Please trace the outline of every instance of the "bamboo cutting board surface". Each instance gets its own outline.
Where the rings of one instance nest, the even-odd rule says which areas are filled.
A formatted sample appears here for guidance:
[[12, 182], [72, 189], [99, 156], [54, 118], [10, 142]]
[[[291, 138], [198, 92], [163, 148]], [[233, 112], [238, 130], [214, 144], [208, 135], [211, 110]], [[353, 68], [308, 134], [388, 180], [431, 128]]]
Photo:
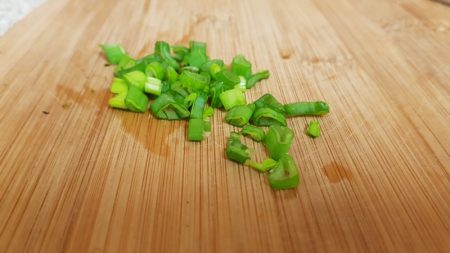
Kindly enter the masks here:
[[[341, 0], [331, 1], [286, 0], [212, 1], [201, 0], [189, 1], [91, 1], [49, 0], [0, 39], [0, 252], [449, 252], [450, 246], [450, 7], [434, 2], [422, 0], [372, 1]], [[165, 40], [171, 43], [186, 43], [192, 39], [207, 42], [209, 55], [229, 62], [238, 52], [246, 55], [258, 70], [269, 69], [272, 76], [247, 93], [250, 101], [269, 91], [283, 103], [301, 100], [326, 100], [330, 105], [332, 113], [320, 119], [324, 135], [314, 141], [304, 134], [305, 124], [314, 118], [292, 118], [287, 122], [297, 135], [291, 151], [302, 175], [302, 183], [296, 190], [274, 191], [269, 187], [266, 176], [227, 160], [224, 155], [225, 140], [233, 129], [223, 121], [224, 112], [217, 112], [214, 117], [212, 134], [201, 143], [186, 142], [186, 122], [157, 121], [149, 113], [138, 114], [107, 108], [113, 68], [104, 66], [105, 61], [97, 45], [101, 43], [122, 43], [132, 56], [141, 56], [152, 51], [155, 40]], [[254, 152], [257, 159], [263, 159], [264, 152]], [[255, 150], [262, 150], [258, 145], [249, 144]]]

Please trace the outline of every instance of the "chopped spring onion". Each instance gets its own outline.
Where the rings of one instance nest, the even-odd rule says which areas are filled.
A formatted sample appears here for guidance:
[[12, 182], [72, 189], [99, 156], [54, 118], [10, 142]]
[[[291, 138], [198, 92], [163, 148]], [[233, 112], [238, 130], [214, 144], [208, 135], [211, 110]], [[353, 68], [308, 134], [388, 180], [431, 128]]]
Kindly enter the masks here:
[[242, 135], [247, 136], [254, 140], [254, 141], [259, 142], [263, 141], [265, 137], [265, 133], [263, 129], [252, 125], [245, 125], [244, 127], [243, 125], [242, 132], [241, 130]]
[[[176, 81], [166, 86], [170, 86], [170, 91], [171, 91], [178, 94], [184, 98], [191, 94], [182, 86], [181, 82], [177, 81]], [[167, 82], [166, 83], [167, 85]]]
[[269, 78], [270, 74], [268, 70], [265, 70], [254, 74], [250, 77], [249, 78], [246, 84], [246, 88], [249, 89], [250, 89], [256, 85], [256, 83], [262, 80]]
[[255, 104], [251, 104], [249, 105], [239, 105], [235, 106], [228, 111], [225, 117], [225, 119], [228, 124], [240, 127], [247, 125], [252, 115], [255, 108]]
[[274, 160], [270, 158], [267, 159], [266, 159], [261, 163], [259, 163], [250, 159], [246, 160], [244, 164], [260, 172], [266, 172], [268, 171], [277, 165], [277, 161]]
[[191, 141], [199, 141], [203, 140], [204, 124], [204, 123], [203, 119], [193, 118], [192, 117], [189, 121], [188, 130], [188, 140]]
[[211, 132], [212, 124], [211, 126], [211, 121], [207, 120], [204, 120], [203, 123], [203, 128], [204, 132]]
[[158, 78], [156, 79], [162, 80], [164, 77], [165, 73], [165, 69], [161, 63], [157, 61], [153, 62], [152, 62], [146, 66], [146, 74], [151, 77]]
[[205, 119], [209, 118], [214, 115], [214, 108], [210, 107], [206, 105], [205, 104], [205, 108], [203, 112], [203, 118]]
[[308, 135], [313, 138], [319, 137], [320, 135], [320, 125], [318, 121], [311, 121], [308, 126], [307, 129], [307, 135]]
[[278, 161], [275, 167], [270, 171], [269, 178], [269, 183], [273, 189], [288, 189], [297, 187], [300, 181], [299, 173], [296, 165], [292, 157], [288, 154], [283, 154]]
[[317, 101], [313, 102], [301, 102], [285, 104], [284, 107], [285, 111], [288, 116], [321, 116], [327, 114], [329, 111], [329, 107], [327, 103], [322, 101]]
[[166, 70], [167, 80], [170, 84], [174, 83], [175, 82], [179, 79], [179, 75], [178, 74], [174, 68], [170, 66], [168, 66]]
[[208, 72], [210, 71], [212, 65], [214, 64], [218, 66], [219, 67], [219, 71], [223, 68], [224, 64], [223, 60], [217, 59], [212, 59], [207, 61], [200, 67], [201, 71]]
[[208, 58], [206, 52], [206, 43], [199, 42], [195, 41], [191, 41], [190, 44], [190, 51], [188, 57], [187, 55], [188, 63], [189, 65], [195, 67], [199, 68], [204, 64], [207, 62]]
[[127, 97], [127, 91], [117, 94], [111, 98], [109, 100], [109, 106], [113, 108], [124, 109], [128, 109], [125, 102], [125, 98]]
[[268, 93], [266, 93], [254, 102], [253, 102], [256, 106], [257, 110], [259, 108], [270, 108], [276, 111], [276, 112], [284, 114], [284, 106], [272, 95]]
[[264, 142], [265, 145], [271, 158], [277, 160], [284, 154], [288, 153], [289, 149], [293, 142], [294, 134], [292, 130], [286, 127], [282, 126], [272, 125], [274, 126], [270, 126], [268, 132], [265, 137]]
[[126, 81], [120, 78], [114, 78], [110, 88], [110, 91], [115, 94], [118, 94], [129, 91], [128, 90], [128, 85]]
[[130, 69], [136, 66], [136, 62], [134, 59], [127, 55], [124, 55], [116, 66], [114, 70], [114, 72], [116, 75], [123, 72], [124, 71], [128, 69]]
[[155, 50], [154, 50], [156, 54], [157, 55], [162, 58], [164, 62], [175, 69], [179, 69], [179, 65], [177, 61], [172, 57], [170, 51], [170, 47], [168, 43], [166, 42], [161, 41], [157, 41], [155, 44]]
[[200, 74], [184, 70], [179, 77], [180, 82], [182, 83], [184, 87], [191, 91], [203, 91], [208, 85], [208, 79], [204, 76]]
[[233, 87], [238, 84], [240, 83], [240, 79], [237, 75], [230, 71], [226, 69], [223, 69], [219, 72], [215, 73], [215, 76], [214, 76], [216, 80], [221, 81], [227, 86], [229, 87]]
[[238, 133], [231, 133], [227, 143], [226, 151], [226, 155], [228, 159], [242, 164], [251, 157], [250, 156], [250, 155], [248, 147], [246, 145], [242, 144]]
[[[242, 55], [236, 55], [230, 65], [225, 65], [221, 59], [210, 59], [206, 50], [207, 46], [204, 42], [191, 41], [188, 46], [170, 46], [166, 41], [156, 41], [154, 52], [138, 59], [131, 58], [120, 45], [108, 44], [100, 46], [104, 52], [109, 63], [115, 66], [114, 73], [115, 77], [111, 84], [111, 92], [115, 95], [109, 99], [109, 107], [139, 112], [148, 111], [149, 98], [154, 99], [150, 104], [150, 111], [158, 119], [172, 120], [189, 119], [186, 138], [190, 141], [203, 141], [206, 132], [211, 132], [211, 118], [215, 109], [224, 107], [226, 111], [225, 121], [234, 126], [243, 127], [241, 134], [264, 144], [270, 157], [260, 162], [250, 159], [249, 148], [242, 143], [238, 133], [232, 132], [227, 142], [226, 157], [231, 160], [248, 166], [260, 172], [269, 172], [269, 183], [275, 189], [288, 189], [298, 186], [300, 179], [297, 168], [292, 158], [288, 153], [293, 141], [294, 133], [287, 126], [286, 116], [314, 116], [323, 115], [329, 112], [328, 104], [322, 101], [281, 104], [272, 94], [265, 94], [251, 104], [247, 104], [245, 92], [256, 85], [260, 81], [268, 78], [271, 74], [266, 70], [253, 73], [251, 63]], [[306, 132], [310, 137], [320, 136], [320, 126], [318, 121], [310, 121]], [[267, 133], [259, 126], [269, 126]]]
[[144, 91], [147, 93], [160, 96], [162, 88], [162, 84], [161, 80], [152, 77], [148, 77], [147, 80], [147, 82], [145, 84]]
[[193, 104], [194, 102], [197, 98], [198, 94], [196, 93], [191, 93], [185, 97], [184, 98], [184, 103], [187, 108], [190, 108]]
[[210, 66], [209, 71], [210, 75], [215, 79], [217, 79], [217, 74], [222, 71], [223, 67], [217, 64], [218, 63], [214, 63]]
[[123, 76], [124, 78], [129, 84], [134, 86], [143, 91], [144, 91], [146, 82], [147, 82], [147, 77], [143, 72], [139, 71], [133, 71], [128, 73], [127, 73]]
[[207, 98], [206, 94], [201, 93], [197, 95], [195, 100], [193, 104], [192, 105], [190, 116], [191, 119], [203, 119], [204, 110], [206, 102], [207, 102]]
[[123, 47], [121, 45], [115, 44], [102, 44], [104, 45], [100, 45], [107, 59], [110, 64], [118, 64], [123, 57], [127, 56], [127, 54]]
[[219, 97], [223, 105], [227, 111], [234, 107], [234, 106], [241, 105], [245, 105], [246, 103], [246, 99], [245, 95], [243, 91], [235, 88], [235, 89], [228, 90], [223, 92], [219, 95]]
[[185, 66], [180, 69], [183, 71], [185, 70], [193, 72], [198, 73], [200, 69], [198, 67], [192, 66]]
[[138, 87], [131, 85], [130, 85], [128, 89], [127, 95], [125, 99], [125, 103], [127, 108], [131, 111], [136, 112], [145, 112], [147, 109], [148, 102], [148, 98]]
[[211, 107], [207, 105], [205, 105], [205, 107], [203, 111], [204, 129], [205, 132], [211, 132], [211, 124], [210, 117], [213, 116], [214, 112], [214, 108]]
[[245, 92], [246, 90], [246, 81], [245, 77], [241, 76], [239, 76], [240, 81], [235, 87], [235, 88], [239, 88]]
[[234, 57], [232, 61], [231, 68], [232, 72], [239, 76], [244, 76], [242, 77], [248, 78], [251, 76], [252, 72], [252, 66], [250, 62], [242, 55], [238, 55]]
[[211, 98], [211, 106], [214, 108], [219, 108], [223, 107], [223, 105], [220, 99], [220, 94], [224, 91], [224, 87], [223, 82], [217, 81], [211, 84], [210, 92]]
[[[157, 54], [153, 53], [151, 54], [149, 54], [137, 60], [136, 63], [138, 65], [142, 65], [146, 67], [148, 65], [153, 62], [158, 62], [162, 63], [162, 59]], [[144, 69], [145, 71], [145, 68]]]
[[287, 124], [286, 119], [284, 115], [270, 108], [266, 108], [262, 107], [264, 108], [257, 108], [254, 112], [251, 119], [252, 124], [256, 125], [257, 126], [268, 126], [277, 125], [286, 126]]
[[150, 108], [152, 112], [157, 118], [162, 119], [172, 120], [188, 118], [190, 114], [183, 102], [176, 101], [172, 95], [168, 93], [162, 93], [153, 103]]
[[182, 60], [189, 52], [189, 48], [182, 46], [171, 46], [171, 48], [175, 55], [174, 58], [176, 58], [177, 61], [182, 61]]

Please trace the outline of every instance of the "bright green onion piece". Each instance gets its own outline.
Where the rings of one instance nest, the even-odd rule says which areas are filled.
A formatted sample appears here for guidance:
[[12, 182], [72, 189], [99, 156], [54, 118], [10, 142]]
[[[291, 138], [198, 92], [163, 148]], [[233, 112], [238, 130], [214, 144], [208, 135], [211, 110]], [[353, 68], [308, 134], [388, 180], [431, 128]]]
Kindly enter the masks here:
[[224, 65], [224, 64], [223, 60], [217, 59], [212, 59], [210, 60], [209, 60], [202, 65], [200, 69], [202, 70], [200, 71], [209, 72], [211, 68], [211, 67], [213, 64], [217, 65], [218, 68], [219, 66], [219, 71], [221, 70]]
[[219, 81], [222, 81], [225, 85], [229, 87], [233, 87], [241, 82], [238, 76], [232, 72], [226, 69], [224, 69], [214, 75], [215, 79]]
[[145, 85], [147, 81], [147, 77], [143, 72], [139, 71], [131, 71], [133, 72], [126, 73], [123, 77], [129, 84], [135, 86], [141, 90], [142, 91], [144, 91]]
[[110, 88], [110, 91], [115, 94], [120, 94], [128, 91], [128, 85], [126, 81], [120, 78], [114, 78]]
[[179, 77], [180, 82], [189, 90], [194, 91], [203, 91], [208, 85], [208, 78], [200, 74], [195, 73], [188, 71], [183, 71]]
[[159, 96], [161, 93], [162, 88], [162, 84], [161, 80], [152, 77], [148, 77], [145, 86], [145, 90], [143, 90], [147, 93]]
[[327, 103], [322, 101], [317, 101], [313, 102], [301, 102], [286, 104], [284, 106], [285, 111], [288, 116], [321, 116], [327, 114], [329, 111], [329, 107]]
[[170, 91], [171, 89], [171, 84], [170, 84], [166, 81], [162, 81], [162, 88], [161, 93], [165, 93]]
[[284, 106], [271, 94], [267, 93], [265, 94], [255, 101], [253, 102], [256, 106], [257, 109], [267, 107], [272, 109], [279, 113], [284, 114]]
[[175, 97], [180, 97], [178, 98], [183, 99], [183, 101], [187, 108], [191, 106], [193, 101], [192, 100], [191, 104], [185, 103], [188, 101], [185, 101], [186, 97], [190, 95], [183, 87], [177, 86], [175, 87], [171, 87], [169, 92]]
[[185, 70], [190, 71], [196, 73], [198, 73], [200, 69], [198, 67], [192, 66], [185, 66], [180, 69], [183, 71]]
[[155, 44], [155, 48], [154, 50], [156, 55], [157, 55], [163, 59], [167, 64], [177, 70], [178, 68], [179, 70], [179, 65], [176, 60], [172, 57], [170, 51], [170, 47], [168, 43], [166, 42], [161, 41], [157, 41]]
[[320, 131], [321, 131], [319, 122], [317, 121], [311, 121], [308, 126], [306, 131], [307, 135], [313, 138], [316, 138], [320, 136]]
[[250, 62], [242, 55], [238, 55], [234, 57], [232, 61], [231, 68], [232, 72], [239, 76], [244, 76], [242, 77], [248, 78], [251, 76], [252, 72], [252, 66]]
[[238, 88], [245, 92], [247, 90], [246, 87], [246, 81], [245, 77], [241, 76], [239, 76], [240, 82], [234, 87], [237, 88]]
[[176, 70], [170, 66], [168, 66], [166, 70], [167, 73], [166, 74], [168, 82], [171, 84], [177, 81], [179, 77], [179, 76]]
[[227, 111], [234, 107], [234, 106], [241, 105], [245, 105], [246, 103], [246, 99], [245, 95], [243, 91], [239, 89], [233, 89], [222, 92], [219, 96], [220, 100], [224, 106]]
[[278, 161], [275, 167], [271, 170], [268, 178], [270, 184], [272, 188], [277, 190], [282, 189], [286, 189], [295, 188], [299, 185], [300, 181], [300, 177], [299, 172], [295, 163], [292, 157], [288, 154], [283, 154]]
[[196, 50], [206, 53], [207, 44], [203, 42], [195, 41], [189, 41], [190, 51], [198, 51]]
[[245, 125], [244, 127], [243, 125], [242, 132], [241, 130], [242, 135], [247, 136], [254, 140], [254, 141], [259, 142], [263, 141], [265, 137], [265, 133], [264, 130], [258, 127], [251, 125]]
[[194, 41], [190, 41], [190, 52], [188, 56], [187, 55], [188, 64], [195, 67], [200, 68], [201, 66], [207, 62], [208, 58], [206, 52], [206, 43]]
[[159, 62], [155, 61], [156, 62], [152, 62], [146, 66], [146, 73], [148, 76], [156, 78], [162, 81], [165, 75], [165, 69], [163, 65]]
[[223, 68], [219, 65], [216, 63], [214, 63], [210, 66], [209, 71], [210, 75], [215, 79], [217, 79], [217, 73], [221, 72]]
[[241, 138], [239, 134], [240, 133], [235, 132], [231, 132], [229, 138], [228, 142], [229, 141], [231, 141], [241, 143]]
[[198, 94], [192, 106], [190, 116], [191, 119], [203, 119], [203, 116], [205, 105], [208, 99], [206, 95], [201, 93], [202, 94]]
[[260, 172], [266, 172], [268, 171], [277, 165], [277, 161], [274, 160], [270, 158], [269, 158], [260, 163], [259, 163], [250, 159], [245, 161], [245, 163], [244, 164]]
[[224, 87], [223, 82], [217, 81], [213, 83], [212, 82], [210, 90], [211, 102], [211, 107], [216, 108], [221, 108], [223, 105], [221, 101], [220, 100], [220, 94], [224, 91]]
[[116, 66], [114, 72], [117, 75], [127, 69], [133, 68], [136, 64], [136, 62], [134, 59], [127, 55], [124, 55]]
[[211, 128], [212, 128], [211, 124], [210, 117], [213, 116], [214, 112], [214, 108], [211, 107], [206, 104], [204, 109], [203, 111], [204, 129], [205, 132], [211, 132]]
[[269, 78], [270, 74], [268, 70], [265, 70], [254, 74], [250, 77], [248, 79], [246, 84], [246, 88], [249, 89], [250, 89], [256, 85], [256, 83], [262, 80]]
[[210, 88], [209, 85], [211, 81], [211, 77], [209, 73], [207, 72], [200, 72], [199, 74], [204, 77], [207, 82], [207, 84], [205, 88], [202, 90], [207, 93], [207, 91], [208, 93]]
[[188, 131], [188, 140], [191, 141], [199, 141], [203, 140], [204, 123], [203, 119], [192, 118], [189, 120]]
[[120, 93], [116, 95], [109, 99], [109, 106], [113, 108], [126, 109], [128, 109], [125, 103], [125, 99], [127, 96], [127, 91]]
[[270, 126], [268, 132], [265, 137], [264, 142], [265, 145], [271, 158], [278, 160], [284, 154], [288, 153], [293, 141], [294, 135], [293, 131], [287, 127], [274, 125], [275, 126]]
[[191, 93], [184, 98], [184, 103], [187, 108], [190, 108], [193, 104], [194, 102], [197, 98], [198, 94], [196, 93]]
[[188, 57], [188, 64], [191, 66], [199, 68], [207, 61], [207, 57], [206, 53], [203, 52], [198, 50], [193, 50], [195, 51], [191, 51]]
[[175, 55], [176, 60], [178, 61], [182, 61], [184, 58], [189, 52], [189, 48], [182, 46], [178, 46], [174, 45], [176, 46], [171, 46], [171, 48]]
[[212, 127], [211, 123], [212, 122], [208, 120], [204, 120], [204, 124], [203, 127], [205, 132], [211, 132]]
[[239, 134], [235, 133], [231, 133], [227, 143], [226, 151], [226, 155], [228, 159], [242, 164], [247, 160], [251, 157], [250, 156], [249, 151], [247, 146], [241, 143]]
[[241, 127], [247, 124], [248, 124], [249, 121], [252, 115], [255, 108], [255, 104], [252, 104], [248, 105], [239, 105], [235, 106], [228, 111], [225, 117], [226, 122], [231, 125]]
[[286, 119], [284, 115], [268, 107], [263, 107], [261, 108], [256, 108], [254, 112], [251, 119], [251, 123], [257, 126], [268, 126], [277, 125], [286, 126], [287, 124]]
[[135, 71], [139, 71], [144, 73], [145, 72], [146, 64], [142, 62], [141, 63], [137, 63], [134, 66], [122, 69], [116, 68], [115, 72], [115, 76], [123, 78], [124, 75], [131, 72]]
[[203, 118], [206, 119], [214, 115], [214, 108], [208, 106], [206, 104], [203, 112]]
[[123, 57], [127, 56], [127, 54], [123, 47], [121, 45], [115, 44], [102, 44], [104, 45], [100, 45], [107, 59], [110, 64], [118, 64]]
[[127, 107], [130, 111], [137, 112], [145, 112], [147, 109], [148, 101], [148, 97], [138, 88], [136, 86], [130, 85], [128, 89], [128, 91], [127, 95], [125, 99], [125, 103]]
[[144, 67], [144, 72], [146, 66], [153, 62], [160, 62], [162, 61], [161, 57], [160, 57], [154, 53], [150, 54], [149, 54], [137, 60], [136, 63], [138, 65], [143, 65]]
[[180, 119], [189, 118], [190, 113], [186, 106], [182, 103], [177, 102], [173, 96], [168, 93], [163, 93], [158, 97], [157, 97], [153, 103], [150, 108], [153, 114], [159, 119], [175, 120]]

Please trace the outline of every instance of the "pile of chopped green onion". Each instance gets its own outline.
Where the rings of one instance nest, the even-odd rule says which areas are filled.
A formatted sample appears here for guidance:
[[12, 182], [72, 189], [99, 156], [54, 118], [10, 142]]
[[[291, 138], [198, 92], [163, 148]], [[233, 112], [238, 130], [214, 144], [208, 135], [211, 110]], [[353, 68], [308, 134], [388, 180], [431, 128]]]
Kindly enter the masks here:
[[[275, 189], [287, 189], [297, 187], [300, 181], [298, 169], [293, 159], [288, 153], [293, 141], [294, 133], [287, 126], [286, 118], [294, 116], [322, 116], [329, 112], [329, 106], [323, 101], [282, 104], [270, 94], [265, 94], [251, 104], [247, 102], [245, 92], [253, 87], [260, 81], [268, 78], [270, 74], [267, 70], [254, 73], [250, 62], [242, 55], [235, 56], [228, 67], [221, 59], [210, 59], [207, 53], [205, 43], [194, 41], [189, 42], [189, 47], [181, 46], [172, 46], [162, 41], [156, 41], [154, 52], [139, 59], [132, 58], [119, 44], [106, 44], [101, 46], [110, 65], [115, 65], [114, 76], [110, 90], [114, 95], [109, 101], [109, 107], [143, 113], [149, 109], [156, 118], [167, 120], [188, 120], [187, 137], [189, 141], [202, 141], [206, 133], [211, 131], [210, 117], [214, 114], [214, 110], [223, 108], [226, 112], [225, 121], [234, 126], [242, 128], [241, 133], [231, 132], [225, 154], [228, 159], [248, 166], [260, 172], [267, 172], [270, 185]], [[241, 142], [241, 135], [248, 137], [257, 142], [262, 142], [267, 149], [269, 157], [260, 163], [251, 159], [248, 147]], [[305, 132], [314, 139], [320, 135], [319, 121], [312, 121]], [[262, 127], [268, 127], [267, 132]]]

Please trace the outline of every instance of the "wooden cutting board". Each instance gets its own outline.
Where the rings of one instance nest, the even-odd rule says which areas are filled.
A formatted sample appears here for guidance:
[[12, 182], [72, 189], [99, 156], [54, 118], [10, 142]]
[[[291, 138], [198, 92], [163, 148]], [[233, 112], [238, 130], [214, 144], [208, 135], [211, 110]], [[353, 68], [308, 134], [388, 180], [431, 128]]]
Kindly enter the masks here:
[[[374, 1], [339, 0], [333, 1], [284, 0], [216, 1], [199, 0], [191, 1], [92, 1], [49, 0], [0, 39], [0, 252], [450, 252], [450, 8], [435, 2], [422, 0]], [[97, 45], [101, 43], [122, 43], [132, 56], [142, 56], [152, 51], [155, 40], [165, 40], [171, 43], [186, 43], [192, 39], [207, 42], [209, 55], [229, 62], [235, 54], [242, 53], [252, 61], [256, 70], [269, 69], [272, 76], [247, 93], [250, 101], [269, 91], [283, 103], [304, 100], [325, 100], [331, 105], [331, 113], [320, 119], [324, 135], [314, 141], [304, 134], [305, 125], [314, 118], [292, 118], [287, 122], [297, 135], [291, 153], [295, 158], [302, 176], [302, 183], [296, 190], [274, 191], [268, 185], [267, 176], [227, 160], [224, 155], [225, 140], [233, 128], [223, 122], [224, 112], [214, 114], [212, 134], [201, 143], [186, 142], [186, 122], [157, 121], [149, 113], [138, 114], [107, 108], [113, 68], [104, 66], [105, 60]], [[254, 152], [257, 159], [264, 158], [264, 152]], [[262, 150], [260, 146], [250, 143], [251, 148]]]

